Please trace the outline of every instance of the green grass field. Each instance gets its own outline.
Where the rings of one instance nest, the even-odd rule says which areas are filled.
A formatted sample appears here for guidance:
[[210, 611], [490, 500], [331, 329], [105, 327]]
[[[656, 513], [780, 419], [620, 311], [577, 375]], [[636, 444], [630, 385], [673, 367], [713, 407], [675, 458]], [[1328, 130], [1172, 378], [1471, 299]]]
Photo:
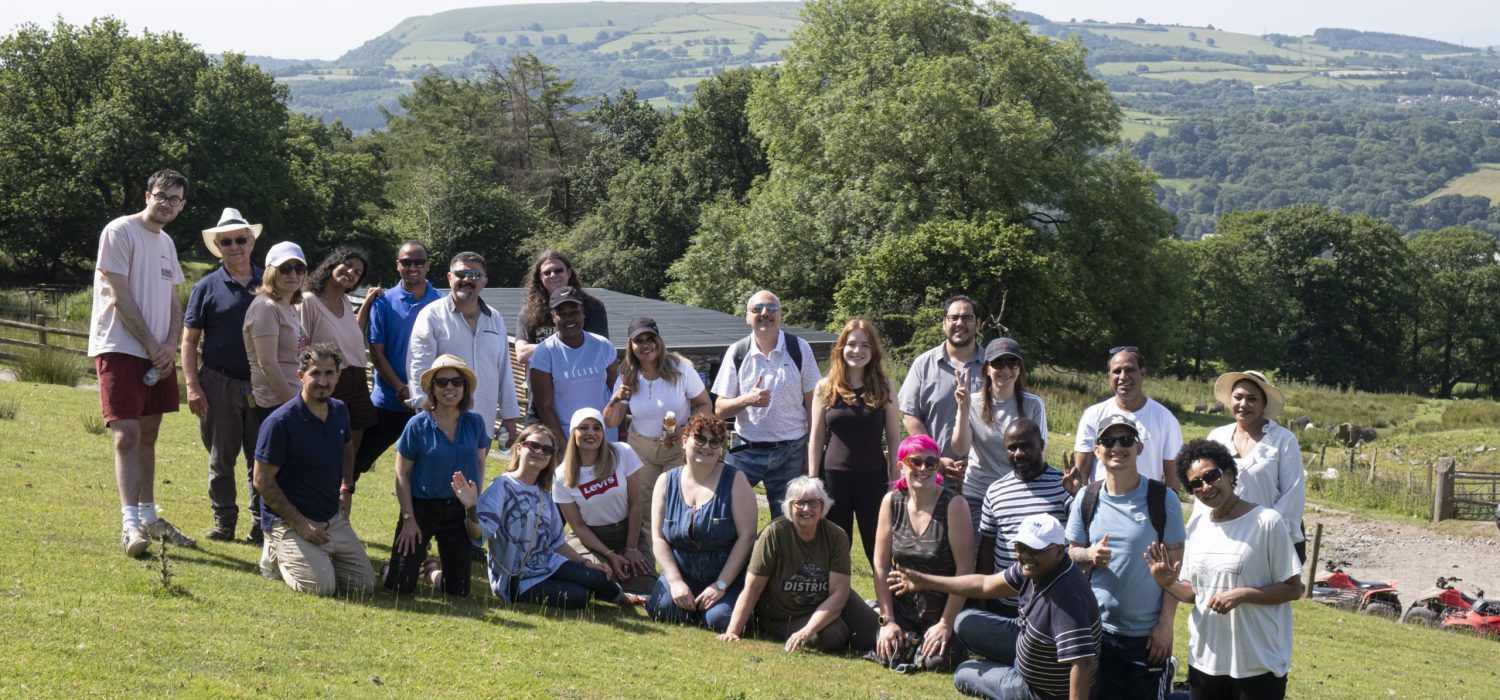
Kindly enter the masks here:
[[1491, 199], [1492, 206], [1500, 203], [1500, 163], [1480, 163], [1474, 172], [1465, 174], [1451, 180], [1438, 190], [1413, 202], [1418, 205], [1427, 203], [1438, 197], [1448, 195], [1485, 196]]
[[[663, 626], [648, 621], [643, 611], [597, 605], [575, 614], [549, 613], [527, 605], [506, 605], [489, 595], [478, 578], [472, 599], [446, 602], [425, 591], [404, 600], [381, 592], [364, 599], [320, 599], [299, 595], [254, 573], [258, 550], [246, 545], [204, 542], [199, 550], [171, 550], [172, 589], [163, 589], [155, 560], [129, 560], [118, 551], [116, 498], [107, 436], [86, 434], [79, 418], [97, 413], [97, 395], [90, 390], [0, 382], [0, 403], [16, 406], [16, 418], [0, 421], [0, 507], [17, 531], [0, 540], [0, 620], [17, 633], [0, 654], [0, 694], [48, 697], [113, 696], [394, 696], [779, 698], [796, 694], [850, 699], [952, 696], [950, 679], [940, 674], [898, 675], [853, 658], [786, 654], [773, 642], [754, 640], [728, 646], [702, 630]], [[1297, 638], [1289, 697], [1337, 700], [1356, 697], [1485, 698], [1500, 696], [1495, 642], [1415, 628], [1301, 602], [1294, 605]], [[193, 535], [209, 526], [204, 454], [189, 413], [168, 415], [159, 445], [158, 498], [169, 518]], [[396, 509], [388, 487], [392, 466], [388, 458], [362, 484], [352, 519], [377, 567], [387, 558]], [[1158, 381], [1153, 388], [1174, 402], [1198, 395], [1195, 385]], [[856, 590], [870, 596], [869, 569], [855, 556]], [[1063, 380], [1046, 382], [1049, 402], [1063, 410]], [[1179, 617], [1177, 656], [1185, 657], [1186, 610]]]

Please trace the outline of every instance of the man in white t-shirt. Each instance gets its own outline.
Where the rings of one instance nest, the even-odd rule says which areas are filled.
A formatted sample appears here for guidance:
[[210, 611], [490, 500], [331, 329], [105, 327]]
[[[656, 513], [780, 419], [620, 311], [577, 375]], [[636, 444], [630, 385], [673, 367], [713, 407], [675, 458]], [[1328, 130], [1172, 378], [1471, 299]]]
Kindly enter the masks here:
[[1074, 446], [1074, 463], [1064, 483], [1071, 491], [1076, 491], [1080, 485], [1104, 479], [1104, 468], [1096, 463], [1093, 453], [1097, 426], [1107, 415], [1122, 414], [1136, 422], [1143, 447], [1137, 462], [1140, 476], [1161, 481], [1174, 490], [1179, 487], [1174, 458], [1183, 443], [1180, 424], [1169, 410], [1143, 393], [1146, 369], [1142, 353], [1134, 345], [1111, 348], [1107, 379], [1114, 396], [1086, 409], [1080, 418]]
[[177, 216], [185, 202], [187, 179], [176, 171], [162, 169], [148, 178], [144, 210], [112, 221], [102, 230], [97, 256], [88, 355], [95, 359], [102, 416], [113, 433], [114, 463], [122, 517], [121, 547], [129, 557], [143, 556], [152, 539], [165, 539], [177, 546], [194, 547], [196, 543], [158, 515], [154, 497], [155, 447], [163, 414], [179, 410], [175, 354], [182, 335], [182, 314], [175, 286], [184, 280], [174, 242], [162, 229]]

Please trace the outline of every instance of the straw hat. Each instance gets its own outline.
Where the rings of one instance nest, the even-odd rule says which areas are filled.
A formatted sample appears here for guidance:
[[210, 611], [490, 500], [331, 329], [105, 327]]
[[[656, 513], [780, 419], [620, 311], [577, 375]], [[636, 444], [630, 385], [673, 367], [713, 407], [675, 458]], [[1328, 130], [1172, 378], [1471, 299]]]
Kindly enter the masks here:
[[222, 258], [222, 253], [217, 243], [217, 234], [235, 230], [248, 229], [253, 240], [258, 238], [263, 228], [262, 224], [249, 224], [236, 208], [225, 208], [217, 226], [202, 231], [203, 240], [206, 246], [215, 257]]
[[419, 382], [424, 394], [431, 396], [433, 392], [432, 382], [439, 370], [446, 369], [452, 369], [458, 371], [466, 380], [468, 390], [472, 392], [477, 383], [476, 375], [461, 358], [451, 354], [444, 354], [435, 359], [431, 367], [423, 372], [420, 377]]
[[1269, 381], [1262, 373], [1255, 371], [1245, 371], [1243, 372], [1229, 372], [1222, 375], [1216, 380], [1214, 387], [1215, 400], [1227, 407], [1230, 405], [1232, 391], [1235, 384], [1243, 380], [1247, 380], [1256, 384], [1261, 390], [1265, 397], [1264, 417], [1271, 420], [1281, 414], [1285, 404], [1284, 397], [1281, 391], [1273, 385]]

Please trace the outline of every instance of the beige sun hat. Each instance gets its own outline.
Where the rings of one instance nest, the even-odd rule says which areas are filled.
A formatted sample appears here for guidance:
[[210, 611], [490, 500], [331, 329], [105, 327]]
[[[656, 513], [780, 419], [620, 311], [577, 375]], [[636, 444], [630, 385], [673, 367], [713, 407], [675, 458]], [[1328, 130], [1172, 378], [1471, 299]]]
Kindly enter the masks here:
[[1229, 372], [1222, 375], [1216, 380], [1214, 387], [1214, 396], [1217, 401], [1227, 407], [1229, 406], [1234, 385], [1243, 380], [1248, 380], [1256, 384], [1264, 394], [1266, 406], [1263, 414], [1265, 418], [1272, 419], [1280, 415], [1285, 405], [1284, 397], [1281, 391], [1272, 384], [1262, 373], [1255, 371], [1244, 371], [1242, 372]]
[[432, 381], [440, 369], [452, 369], [458, 371], [466, 380], [468, 390], [472, 392], [477, 383], [477, 377], [473, 370], [469, 368], [463, 360], [457, 356], [450, 354], [444, 354], [435, 359], [431, 367], [423, 372], [418, 381], [424, 393], [431, 396], [433, 392]]
[[234, 208], [225, 208], [217, 226], [202, 231], [203, 240], [209, 251], [217, 258], [222, 258], [222, 252], [219, 248], [216, 237], [221, 233], [244, 229], [249, 229], [252, 239], [258, 239], [263, 227], [263, 224], [251, 224]]

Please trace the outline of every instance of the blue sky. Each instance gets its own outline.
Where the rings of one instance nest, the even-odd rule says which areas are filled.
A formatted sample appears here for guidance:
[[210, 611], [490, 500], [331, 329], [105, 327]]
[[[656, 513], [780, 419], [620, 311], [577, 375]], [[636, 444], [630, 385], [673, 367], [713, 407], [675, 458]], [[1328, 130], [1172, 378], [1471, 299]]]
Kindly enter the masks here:
[[[24, 21], [49, 25], [58, 15], [77, 25], [108, 13], [125, 21], [132, 30], [177, 31], [209, 52], [233, 51], [284, 58], [333, 58], [384, 32], [411, 14], [429, 14], [455, 8], [523, 2], [460, 0], [376, 0], [342, 1], [304, 0], [200, 1], [185, 3], [121, 3], [116, 0], [48, 0], [42, 3], [13, 0], [0, 4], [0, 33], [9, 33]], [[1216, 26], [1220, 29], [1250, 33], [1310, 34], [1317, 27], [1338, 27], [1412, 34], [1475, 46], [1500, 45], [1500, 0], [1432, 0], [1415, 6], [1410, 0], [1269, 0], [1232, 3], [1197, 0], [1015, 0], [1013, 6], [1055, 19], [1084, 18], [1129, 22], [1140, 16], [1152, 22]]]

